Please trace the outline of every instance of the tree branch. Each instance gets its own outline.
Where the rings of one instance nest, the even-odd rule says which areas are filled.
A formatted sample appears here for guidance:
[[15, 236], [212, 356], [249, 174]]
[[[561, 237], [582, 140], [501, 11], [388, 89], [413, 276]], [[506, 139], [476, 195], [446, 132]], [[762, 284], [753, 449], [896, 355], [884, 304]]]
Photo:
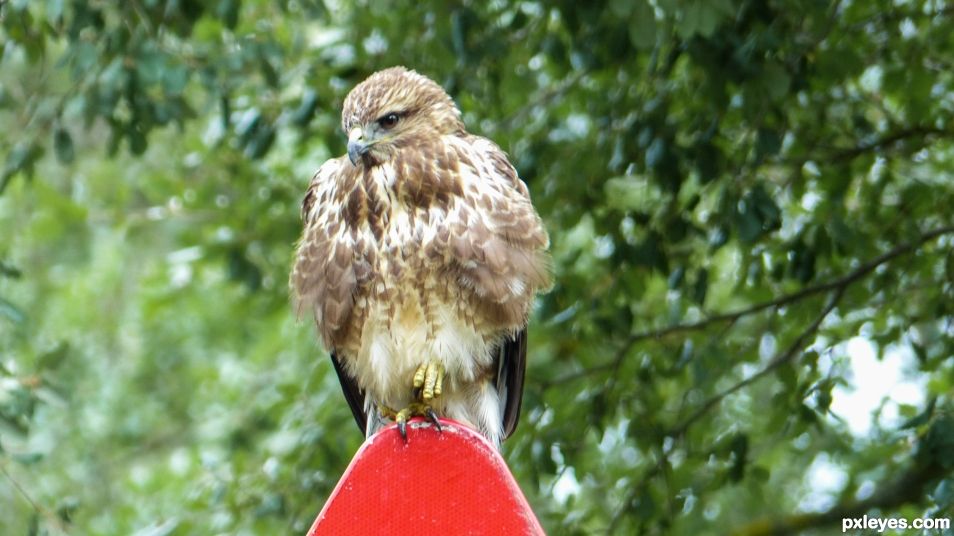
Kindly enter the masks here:
[[667, 454], [661, 451], [655, 463], [645, 471], [639, 481], [630, 486], [620, 508], [616, 511], [611, 519], [605, 534], [616, 534], [619, 524], [622, 520], [625, 513], [629, 508], [632, 503], [640, 493], [645, 493], [646, 488], [650, 480], [663, 471], [669, 462]]
[[36, 502], [24, 488], [7, 470], [4, 463], [0, 463], [0, 472], [4, 475], [14, 488], [24, 499], [32, 507], [34, 511], [45, 518], [53, 526], [62, 532], [66, 533], [66, 528], [60, 518]]
[[714, 324], [735, 322], [744, 317], [767, 310], [788, 305], [816, 295], [834, 290], [846, 288], [864, 277], [880, 266], [889, 262], [916, 249], [925, 243], [944, 235], [954, 233], [954, 224], [933, 229], [922, 234], [915, 240], [897, 246], [885, 253], [859, 266], [844, 276], [822, 283], [806, 287], [792, 293], [770, 300], [733, 311], [719, 313], [698, 321], [671, 325], [630, 335], [619, 349], [611, 360], [589, 368], [577, 370], [544, 383], [543, 389], [584, 378], [592, 374], [616, 368], [626, 356], [634, 344], [646, 339], [659, 339], [679, 333], [704, 330]]
[[767, 365], [757, 372], [707, 400], [685, 419], [680, 423], [672, 428], [666, 435], [673, 437], [681, 437], [690, 426], [701, 418], [728, 396], [755, 382], [778, 368], [782, 365], [793, 360], [807, 343], [809, 339], [818, 329], [823, 321], [837, 305], [847, 288], [847, 283], [843, 286], [837, 287], [827, 305], [816, 317], [811, 324], [802, 331], [789, 346], [786, 350], [776, 355]]
[[584, 76], [588, 74], [588, 70], [580, 70], [554, 84], [548, 86], [529, 99], [528, 103], [521, 108], [511, 116], [498, 122], [496, 128], [497, 131], [505, 131], [513, 129], [518, 124], [523, 122], [537, 107], [548, 103], [553, 100], [561, 97], [576, 85]]
[[36, 512], [43, 512], [43, 509], [19, 483], [6, 469], [4, 465], [0, 464], [0, 473], [2, 473], [17, 491], [31, 506]]
[[832, 525], [844, 519], [860, 517], [872, 509], [893, 510], [901, 506], [923, 500], [927, 487], [952, 472], [936, 463], [915, 464], [899, 477], [879, 486], [880, 491], [867, 499], [838, 504], [826, 511], [817, 513], [797, 514], [783, 518], [776, 517], [759, 519], [744, 526], [732, 533], [740, 536], [778, 536], [798, 533], [808, 529]]
[[848, 274], [830, 281], [810, 286], [780, 297], [731, 312], [717, 314], [696, 322], [673, 325], [631, 335], [626, 344], [631, 344], [649, 338], [659, 338], [676, 333], [703, 329], [714, 323], [737, 321], [741, 318], [767, 309], [785, 306], [811, 296], [848, 286], [862, 278], [881, 265], [907, 253], [927, 242], [945, 234], [954, 233], [954, 225], [942, 227], [926, 232], [913, 241], [899, 245], [885, 253], [863, 264]]
[[836, 148], [827, 154], [815, 155], [804, 155], [780, 159], [780, 163], [800, 166], [811, 160], [831, 162], [840, 162], [849, 161], [862, 154], [886, 148], [896, 143], [910, 138], [935, 136], [952, 135], [951, 131], [930, 126], [913, 126], [890, 133], [870, 142], [851, 147]]

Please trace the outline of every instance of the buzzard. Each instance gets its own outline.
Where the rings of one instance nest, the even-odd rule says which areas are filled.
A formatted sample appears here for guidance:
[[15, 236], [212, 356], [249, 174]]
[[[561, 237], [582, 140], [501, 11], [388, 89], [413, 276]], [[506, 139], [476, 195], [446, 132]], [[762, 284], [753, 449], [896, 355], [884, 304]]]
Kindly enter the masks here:
[[547, 232], [532, 205], [527, 188], [499, 147], [487, 139], [467, 133], [456, 104], [438, 84], [413, 70], [397, 66], [373, 74], [347, 94], [342, 111], [342, 128], [348, 134], [347, 155], [328, 160], [316, 172], [302, 202], [303, 235], [298, 245], [290, 281], [298, 314], [313, 313], [318, 333], [332, 361], [357, 424], [368, 436], [392, 419], [406, 440], [406, 420], [415, 415], [426, 416], [439, 427], [438, 414], [470, 424], [496, 445], [512, 433], [518, 421], [524, 379], [528, 314], [535, 294], [551, 287]]

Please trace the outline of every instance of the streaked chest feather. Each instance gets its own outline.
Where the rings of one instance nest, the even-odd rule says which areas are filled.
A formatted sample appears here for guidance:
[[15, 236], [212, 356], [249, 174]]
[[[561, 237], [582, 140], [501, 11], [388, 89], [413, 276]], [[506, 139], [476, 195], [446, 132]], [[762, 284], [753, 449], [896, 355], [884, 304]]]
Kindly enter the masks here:
[[358, 243], [366, 244], [377, 253], [365, 257], [370, 269], [365, 280], [359, 281], [355, 291], [355, 307], [343, 346], [348, 365], [361, 384], [385, 399], [406, 395], [406, 380], [423, 359], [437, 359], [444, 363], [450, 383], [475, 381], [492, 362], [491, 352], [500, 337], [499, 330], [485, 324], [473, 308], [469, 291], [461, 286], [451, 262], [448, 228], [461, 225], [461, 212], [467, 209], [453, 199], [441, 205], [416, 206], [400, 194], [401, 180], [395, 180], [386, 169], [372, 175], [373, 181], [363, 185], [368, 195], [367, 219], [357, 222]]

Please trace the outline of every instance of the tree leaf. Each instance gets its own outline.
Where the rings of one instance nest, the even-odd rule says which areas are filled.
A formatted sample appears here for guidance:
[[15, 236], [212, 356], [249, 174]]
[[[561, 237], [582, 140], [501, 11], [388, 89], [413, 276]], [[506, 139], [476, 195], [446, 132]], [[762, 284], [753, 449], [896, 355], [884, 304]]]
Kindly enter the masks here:
[[791, 77], [787, 71], [778, 63], [770, 62], [763, 66], [762, 75], [761, 79], [767, 92], [769, 97], [774, 101], [778, 101], [784, 98], [788, 92], [791, 84]]
[[642, 50], [650, 50], [656, 46], [656, 21], [653, 9], [647, 1], [643, 0], [637, 0], [632, 6], [632, 11], [628, 14], [629, 18], [629, 25], [628, 29], [630, 41], [635, 48]]
[[31, 143], [21, 141], [15, 145], [12, 151], [8, 154], [2, 174], [0, 174], [0, 194], [3, 193], [11, 178], [18, 173], [22, 172], [28, 177], [32, 177], [35, 162], [43, 155], [43, 149], [38, 145]]
[[312, 119], [318, 106], [318, 96], [317, 92], [310, 88], [305, 90], [299, 105], [291, 115], [290, 120], [295, 126], [302, 127], [307, 126]]
[[905, 421], [898, 429], [909, 429], [918, 427], [929, 422], [934, 413], [937, 401], [937, 397], [932, 396], [921, 413]]
[[72, 162], [75, 156], [73, 142], [72, 138], [67, 130], [58, 127], [54, 134], [54, 152], [59, 162], [63, 164], [68, 164]]
[[41, 354], [37, 359], [37, 371], [50, 371], [58, 369], [69, 355], [71, 350], [68, 343], [62, 341], [54, 348]]
[[14, 266], [5, 262], [0, 261], [0, 276], [2, 276], [13, 279], [19, 279], [22, 275], [22, 271]]
[[24, 324], [26, 317], [22, 310], [11, 302], [1, 297], [0, 298], [0, 317], [3, 317], [15, 324]]
[[691, 298], [693, 302], [701, 306], [704, 305], [708, 292], [709, 276], [709, 271], [703, 267], [697, 270], [693, 284]]

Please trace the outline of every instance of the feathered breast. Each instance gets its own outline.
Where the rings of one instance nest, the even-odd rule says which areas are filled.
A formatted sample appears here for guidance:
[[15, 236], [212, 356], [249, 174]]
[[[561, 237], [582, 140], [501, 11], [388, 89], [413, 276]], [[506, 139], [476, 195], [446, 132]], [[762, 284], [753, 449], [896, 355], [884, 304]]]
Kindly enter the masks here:
[[387, 284], [413, 284], [437, 276], [459, 289], [482, 320], [500, 330], [512, 330], [524, 325], [534, 293], [549, 286], [548, 236], [530, 202], [528, 191], [502, 153], [492, 142], [475, 136], [446, 136], [432, 140], [416, 139], [397, 149], [391, 160], [373, 167], [353, 166], [345, 159], [330, 160], [315, 174], [303, 204], [305, 231], [296, 256], [291, 282], [300, 311], [312, 309], [325, 344], [332, 349], [343, 341], [351, 324], [360, 323], [360, 318], [350, 318], [362, 301], [375, 298]]

